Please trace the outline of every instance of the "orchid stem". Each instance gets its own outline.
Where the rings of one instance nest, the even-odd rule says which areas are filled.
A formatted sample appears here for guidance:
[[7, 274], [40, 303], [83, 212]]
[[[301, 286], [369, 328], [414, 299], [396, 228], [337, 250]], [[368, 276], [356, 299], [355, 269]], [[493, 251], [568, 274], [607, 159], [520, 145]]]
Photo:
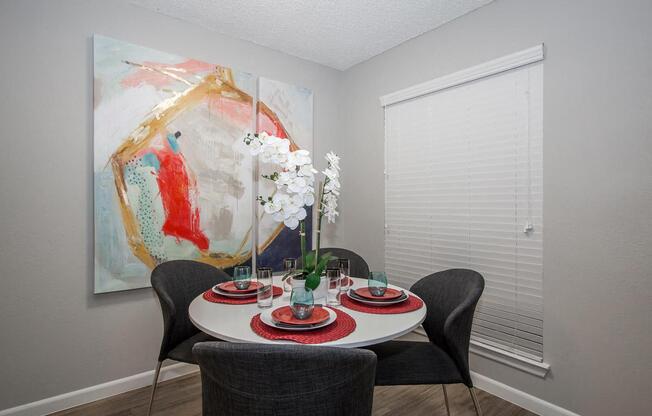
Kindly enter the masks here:
[[317, 237], [316, 241], [315, 260], [315, 271], [319, 262], [319, 255], [321, 239], [321, 229], [323, 213], [323, 203], [324, 185], [323, 182], [320, 186], [319, 201], [318, 214]]
[[301, 220], [300, 223], [300, 240], [301, 250], [302, 264], [304, 268], [304, 270], [307, 266], [306, 261], [306, 239], [305, 220]]

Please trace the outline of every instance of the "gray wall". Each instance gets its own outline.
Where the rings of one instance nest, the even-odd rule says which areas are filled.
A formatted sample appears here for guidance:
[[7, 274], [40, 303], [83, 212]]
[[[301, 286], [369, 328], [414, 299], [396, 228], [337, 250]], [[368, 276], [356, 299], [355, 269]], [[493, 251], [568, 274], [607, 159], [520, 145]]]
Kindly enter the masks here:
[[342, 73], [230, 38], [117, 1], [3, 1], [0, 5], [1, 142], [0, 161], [0, 327], [1, 409], [131, 375], [153, 368], [161, 332], [160, 311], [150, 289], [92, 296], [92, 83], [91, 34], [97, 33], [178, 54], [227, 65], [312, 88], [315, 94], [316, 155], [333, 148], [344, 157], [342, 214], [336, 230], [330, 226], [326, 236], [363, 254], [375, 269], [383, 266], [383, 116], [378, 96], [544, 42], [548, 45], [544, 73], [545, 359], [553, 368], [545, 381], [483, 359], [473, 359], [474, 370], [584, 415], [646, 415], [652, 369], [648, 354], [652, 343], [652, 232], [652, 121], [652, 30], [649, 24], [652, 8], [650, 0], [620, 2], [606, 1], [500, 0]]
[[545, 308], [544, 355], [552, 369], [548, 379], [542, 380], [484, 359], [473, 358], [473, 370], [586, 416], [649, 414], [650, 396], [652, 332], [652, 86], [652, 1], [553, 1], [499, 0], [346, 71], [343, 86], [344, 105], [342, 109], [343, 199], [337, 234], [341, 242], [364, 255], [375, 269], [383, 266], [383, 115], [378, 96], [545, 42], [547, 49], [544, 71], [544, 237]]
[[92, 34], [96, 33], [181, 55], [221, 64], [311, 88], [315, 95], [315, 122], [316, 154], [323, 154], [337, 136], [337, 90], [341, 73], [336, 71], [147, 11], [122, 1], [1, 1], [0, 6], [0, 112], [2, 149], [0, 153], [0, 303], [0, 379], [0, 410], [153, 369], [162, 331], [161, 311], [150, 289], [93, 296], [92, 202]]

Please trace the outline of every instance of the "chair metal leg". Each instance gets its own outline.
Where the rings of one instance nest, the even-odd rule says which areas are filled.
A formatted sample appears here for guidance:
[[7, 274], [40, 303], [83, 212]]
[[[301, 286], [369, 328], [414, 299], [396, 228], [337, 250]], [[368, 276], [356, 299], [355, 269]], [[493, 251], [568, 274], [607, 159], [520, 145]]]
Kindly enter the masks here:
[[149, 403], [147, 415], [150, 416], [151, 414], [152, 407], [156, 390], [160, 371], [162, 365], [162, 361], [158, 361], [155, 371], [152, 387], [151, 395]]
[[483, 416], [482, 410], [474, 389], [473, 387], [468, 387], [473, 403], [475, 408], [476, 414], [478, 416]]
[[450, 412], [449, 403], [446, 386], [445, 384], [442, 384], [443, 392], [445, 402], [446, 412], [447, 410], [447, 415], [450, 416]]

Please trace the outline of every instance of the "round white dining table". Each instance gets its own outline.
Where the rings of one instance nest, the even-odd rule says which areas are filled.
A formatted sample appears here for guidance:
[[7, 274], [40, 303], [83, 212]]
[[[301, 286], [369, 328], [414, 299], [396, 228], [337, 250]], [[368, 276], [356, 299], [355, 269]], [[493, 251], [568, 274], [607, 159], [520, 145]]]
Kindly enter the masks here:
[[[232, 342], [278, 344], [296, 344], [292, 341], [282, 340], [269, 340], [258, 335], [250, 328], [251, 318], [262, 311], [255, 303], [242, 305], [224, 304], [209, 302], [200, 295], [191, 302], [189, 309], [189, 315], [191, 320], [197, 328], [206, 333], [222, 340]], [[366, 346], [391, 340], [411, 332], [424, 321], [426, 314], [426, 304], [421, 308], [411, 312], [396, 314], [374, 314], [355, 311], [342, 306], [337, 306], [356, 320], [356, 328], [352, 333], [338, 340], [313, 345], [332, 346], [350, 348]], [[275, 298], [272, 308], [289, 305], [290, 293], [285, 291], [282, 296]], [[366, 286], [366, 279], [353, 278], [353, 288]], [[274, 276], [274, 285], [282, 287], [281, 276]], [[398, 288], [390, 284], [388, 287]], [[402, 289], [415, 296], [409, 291]]]

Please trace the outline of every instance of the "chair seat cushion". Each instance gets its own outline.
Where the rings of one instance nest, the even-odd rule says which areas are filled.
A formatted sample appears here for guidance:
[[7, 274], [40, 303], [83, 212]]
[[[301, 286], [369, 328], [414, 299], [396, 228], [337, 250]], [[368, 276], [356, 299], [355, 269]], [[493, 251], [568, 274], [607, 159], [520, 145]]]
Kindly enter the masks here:
[[168, 353], [168, 358], [174, 360], [187, 363], [197, 364], [197, 360], [193, 357], [192, 349], [195, 344], [199, 342], [212, 341], [220, 341], [220, 340], [202, 332], [200, 332], [187, 339], [179, 344]]
[[399, 341], [391, 341], [385, 343], [364, 347], [376, 353], [377, 357], [376, 385], [405, 385], [428, 384], [442, 384], [461, 383], [463, 380], [452, 359], [440, 348], [429, 342]]

